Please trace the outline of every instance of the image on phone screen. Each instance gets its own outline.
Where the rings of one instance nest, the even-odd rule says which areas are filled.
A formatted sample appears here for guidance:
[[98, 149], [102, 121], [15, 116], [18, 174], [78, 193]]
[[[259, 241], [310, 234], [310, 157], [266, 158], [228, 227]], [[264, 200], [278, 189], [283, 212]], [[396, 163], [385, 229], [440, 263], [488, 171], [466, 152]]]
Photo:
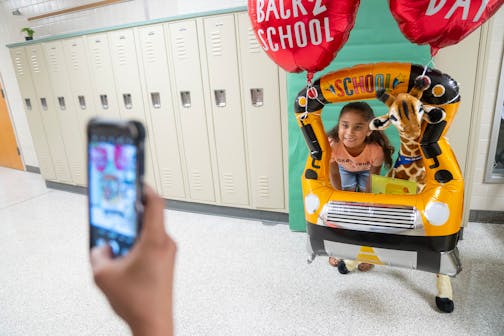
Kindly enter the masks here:
[[115, 256], [123, 255], [127, 253], [135, 241], [137, 233], [137, 215], [135, 206], [137, 197], [136, 192], [137, 179], [136, 166], [137, 150], [131, 139], [124, 137], [110, 137], [93, 134], [90, 138], [88, 152], [89, 157], [88, 164], [89, 181], [90, 231], [91, 247], [109, 244]]

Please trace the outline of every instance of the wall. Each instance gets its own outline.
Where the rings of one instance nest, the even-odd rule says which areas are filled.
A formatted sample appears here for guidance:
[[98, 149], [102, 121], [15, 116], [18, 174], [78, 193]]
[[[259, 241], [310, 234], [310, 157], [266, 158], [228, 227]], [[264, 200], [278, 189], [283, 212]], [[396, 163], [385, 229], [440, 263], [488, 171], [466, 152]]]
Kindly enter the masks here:
[[[0, 75], [2, 79], [18, 142], [25, 165], [38, 166], [38, 162], [28, 126], [8, 49], [5, 45], [17, 42], [21, 42], [25, 39], [20, 31], [22, 27], [31, 27], [36, 31], [35, 38], [39, 38], [67, 33], [107, 27], [135, 22], [174, 16], [241, 6], [246, 6], [246, 0], [198, 0], [188, 1], [180, 0], [176, 1], [154, 0], [132, 0], [117, 4], [60, 16], [33, 21], [28, 21], [26, 18], [46, 13], [98, 1], [54, 0], [5, 0], [0, 2]], [[12, 11], [18, 9], [24, 15], [20, 16], [12, 15]]]
[[476, 126], [478, 129], [476, 134], [478, 142], [474, 144], [475, 148], [473, 157], [474, 165], [474, 171], [472, 175], [472, 193], [470, 205], [470, 209], [481, 210], [504, 211], [504, 184], [483, 184], [486, 165], [488, 158], [489, 142], [497, 95], [498, 84], [504, 47], [504, 8], [501, 8], [492, 18], [489, 23], [488, 39], [486, 43], [486, 58], [482, 68], [482, 78], [480, 106], [475, 112], [480, 114], [480, 121]]

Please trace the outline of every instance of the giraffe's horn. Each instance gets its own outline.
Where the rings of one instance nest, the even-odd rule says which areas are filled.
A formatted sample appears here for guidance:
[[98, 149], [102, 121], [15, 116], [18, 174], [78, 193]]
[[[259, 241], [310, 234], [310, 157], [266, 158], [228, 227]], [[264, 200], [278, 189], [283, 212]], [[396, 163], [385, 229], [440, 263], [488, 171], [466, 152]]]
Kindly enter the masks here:
[[384, 88], [377, 90], [376, 93], [377, 99], [378, 99], [384, 103], [389, 107], [391, 106], [395, 99], [396, 98], [387, 93], [386, 92]]
[[425, 90], [430, 86], [431, 82], [430, 78], [426, 76], [420, 76], [415, 79], [413, 87], [409, 93], [411, 95], [417, 98], [418, 99], [420, 99], [424, 90]]

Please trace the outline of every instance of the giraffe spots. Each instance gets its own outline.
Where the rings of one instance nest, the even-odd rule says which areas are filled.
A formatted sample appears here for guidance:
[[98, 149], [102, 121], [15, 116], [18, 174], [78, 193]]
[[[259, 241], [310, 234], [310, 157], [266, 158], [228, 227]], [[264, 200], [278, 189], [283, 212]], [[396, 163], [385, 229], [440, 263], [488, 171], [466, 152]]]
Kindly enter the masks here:
[[409, 172], [412, 176], [416, 176], [417, 172], [418, 174], [418, 169], [415, 167], [411, 167], [409, 171]]

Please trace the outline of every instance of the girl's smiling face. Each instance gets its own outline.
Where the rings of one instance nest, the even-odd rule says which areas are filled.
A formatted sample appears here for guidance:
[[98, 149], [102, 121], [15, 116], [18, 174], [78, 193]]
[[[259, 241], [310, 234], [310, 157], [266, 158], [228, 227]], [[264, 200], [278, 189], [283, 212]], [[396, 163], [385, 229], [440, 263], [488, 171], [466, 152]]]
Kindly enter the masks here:
[[369, 123], [357, 110], [346, 110], [340, 117], [338, 129], [338, 137], [350, 154], [357, 155], [364, 149], [366, 137], [370, 135], [372, 131], [369, 128]]

